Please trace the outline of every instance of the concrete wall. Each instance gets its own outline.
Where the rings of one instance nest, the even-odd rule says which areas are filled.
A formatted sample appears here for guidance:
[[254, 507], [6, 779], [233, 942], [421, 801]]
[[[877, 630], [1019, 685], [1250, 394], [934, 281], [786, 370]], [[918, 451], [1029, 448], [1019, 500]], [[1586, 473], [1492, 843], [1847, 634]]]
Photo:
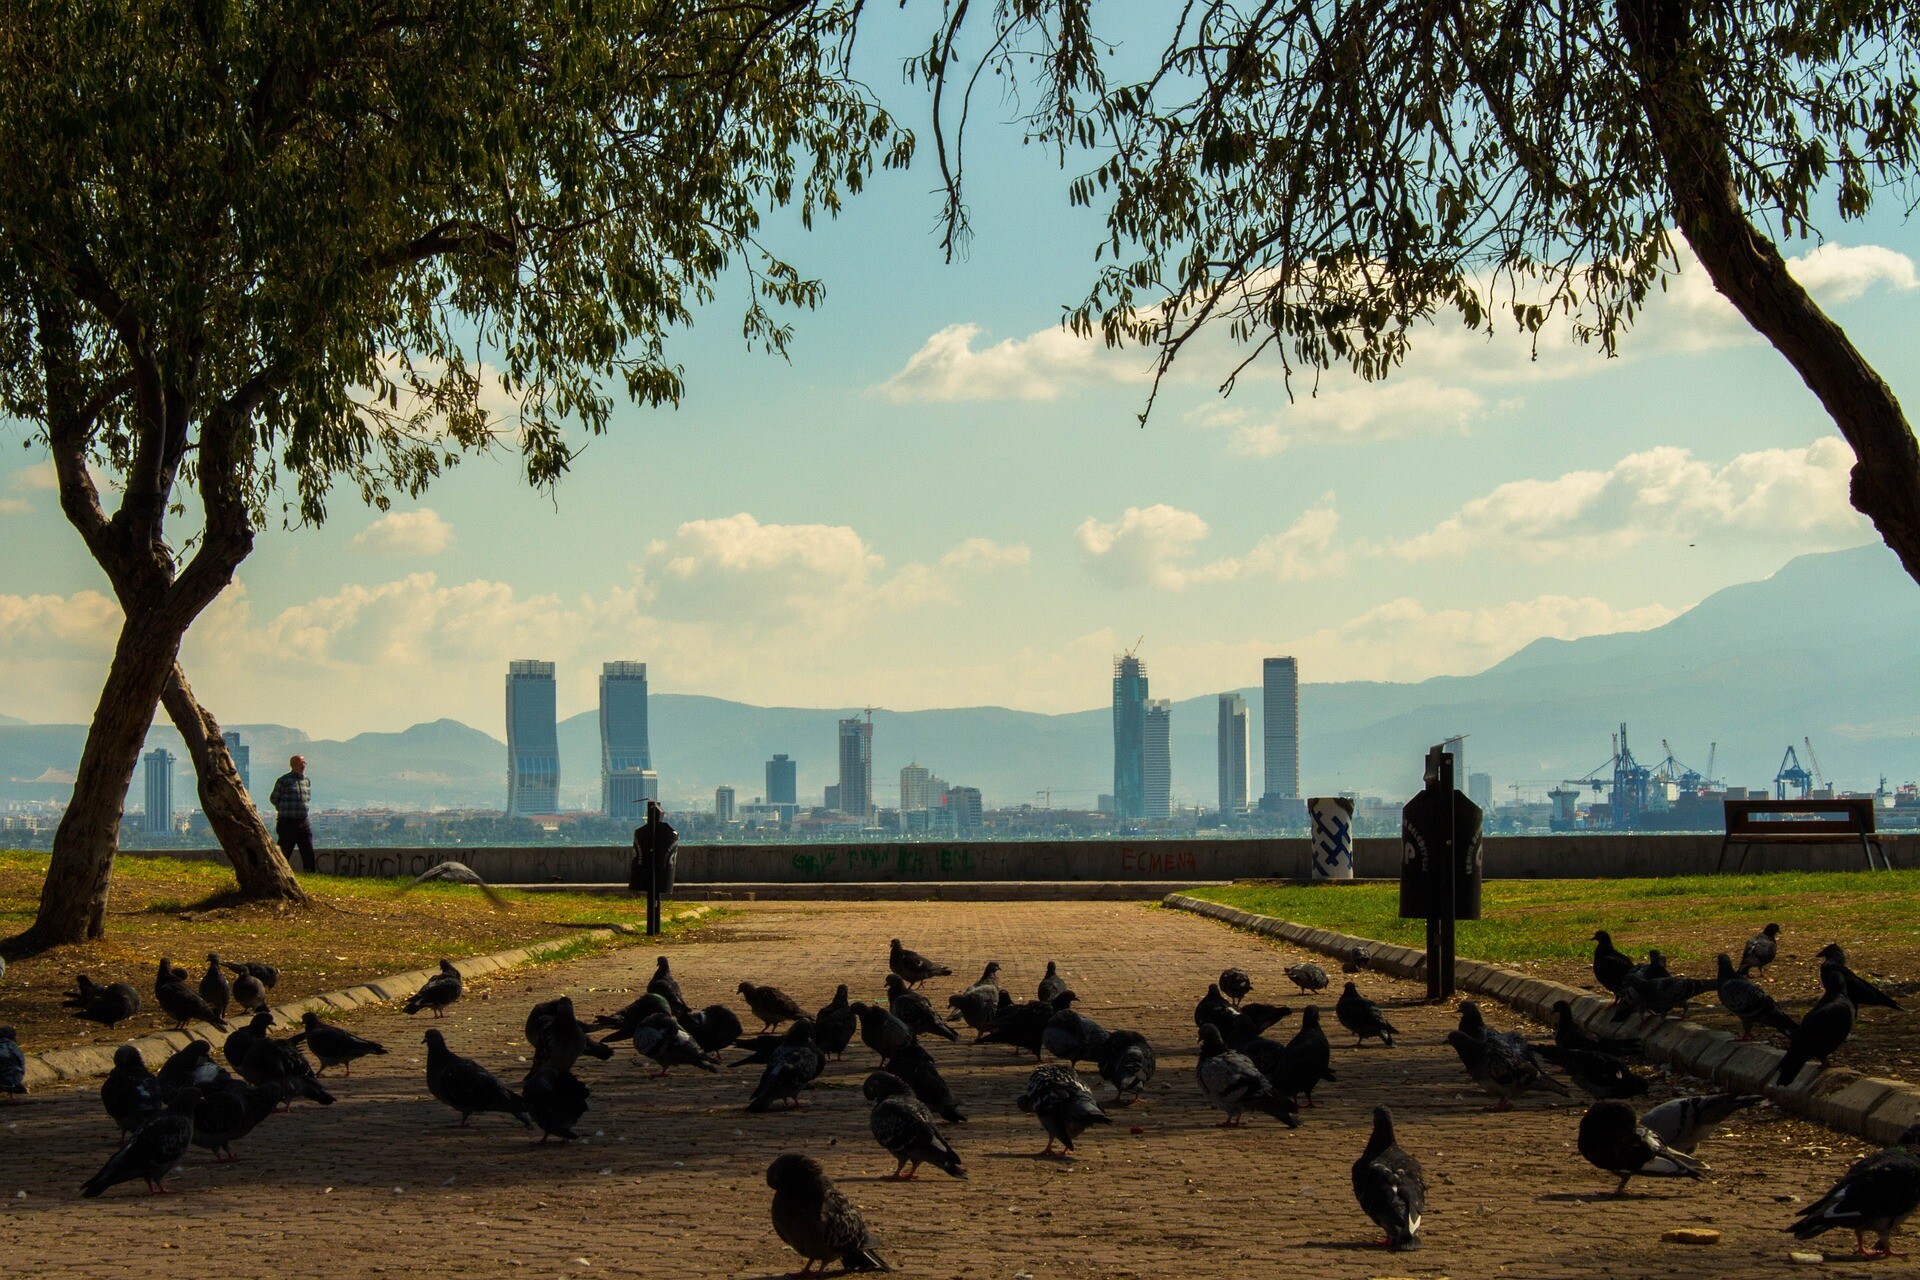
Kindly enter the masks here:
[[[1307, 877], [1310, 873], [1308, 841], [1299, 838], [1252, 840], [1119, 840], [683, 846], [678, 864], [680, 881], [691, 884], [1045, 880], [1056, 881], [1180, 880], [1185, 881]], [[1485, 873], [1491, 878], [1607, 878], [1712, 873], [1722, 841], [1718, 835], [1490, 837], [1485, 844]], [[445, 859], [463, 860], [493, 883], [624, 883], [630, 854], [624, 847], [535, 847], [322, 849], [317, 856], [321, 872], [370, 876], [416, 875]], [[1853, 869], [1865, 866], [1858, 845], [1809, 846], [1755, 846], [1748, 860], [1748, 870]], [[1398, 877], [1402, 846], [1396, 838], [1361, 838], [1355, 846], [1356, 874], [1362, 877]], [[1895, 866], [1913, 866], [1920, 857], [1920, 833], [1880, 837]]]

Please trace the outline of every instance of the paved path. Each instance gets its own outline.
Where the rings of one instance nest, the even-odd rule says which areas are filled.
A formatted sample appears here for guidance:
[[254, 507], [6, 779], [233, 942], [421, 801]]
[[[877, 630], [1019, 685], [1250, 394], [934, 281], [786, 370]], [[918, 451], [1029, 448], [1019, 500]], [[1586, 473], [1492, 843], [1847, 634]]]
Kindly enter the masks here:
[[[779, 983], [813, 1008], [845, 977], [878, 990], [888, 938], [896, 934], [970, 978], [989, 957], [1024, 997], [1051, 956], [1104, 1025], [1143, 1029], [1160, 1050], [1160, 1075], [1146, 1101], [1083, 1140], [1078, 1162], [1039, 1161], [1040, 1129], [1011, 1105], [1030, 1068], [1003, 1048], [937, 1045], [934, 1052], [974, 1119], [951, 1134], [971, 1169], [966, 1183], [927, 1171], [916, 1184], [877, 1181], [892, 1163], [871, 1141], [857, 1088], [872, 1060], [859, 1046], [824, 1077], [807, 1112], [750, 1117], [739, 1109], [754, 1083], [750, 1073], [649, 1080], [630, 1055], [582, 1065], [594, 1093], [583, 1145], [538, 1148], [509, 1119], [484, 1116], [464, 1131], [424, 1091], [420, 1021], [381, 1011], [351, 1021], [395, 1051], [334, 1085], [341, 1101], [268, 1120], [226, 1168], [195, 1148], [167, 1198], [124, 1187], [88, 1203], [76, 1191], [114, 1145], [92, 1088], [36, 1096], [0, 1113], [0, 1273], [10, 1276], [240, 1277], [393, 1275], [772, 1276], [795, 1266], [766, 1222], [765, 1164], [783, 1149], [816, 1154], [863, 1208], [896, 1268], [920, 1276], [1046, 1277], [1311, 1275], [1332, 1280], [1389, 1276], [1742, 1276], [1787, 1270], [1790, 1239], [1778, 1229], [1863, 1148], [1823, 1129], [1765, 1114], [1708, 1145], [1711, 1184], [1652, 1182], [1624, 1202], [1573, 1151], [1577, 1106], [1528, 1100], [1513, 1115], [1488, 1116], [1441, 1039], [1452, 1012], [1399, 1007], [1400, 1048], [1352, 1050], [1336, 1037], [1337, 1083], [1296, 1132], [1257, 1116], [1243, 1131], [1217, 1131], [1193, 1084], [1193, 1001], [1228, 963], [1251, 971], [1259, 998], [1286, 1000], [1280, 971], [1297, 953], [1188, 915], [1125, 903], [759, 905], [729, 916], [670, 954], [690, 1000], [729, 1000], [739, 978]], [[623, 1003], [650, 975], [653, 954], [638, 948], [480, 983], [441, 1025], [456, 1049], [517, 1077], [524, 1069], [523, 1015], [533, 1001], [566, 990], [589, 1012]], [[1378, 1101], [1395, 1106], [1403, 1143], [1426, 1163], [1431, 1184], [1425, 1251], [1388, 1256], [1351, 1200], [1347, 1173]], [[1716, 1247], [1661, 1244], [1662, 1229], [1711, 1226], [1726, 1236]], [[1363, 988], [1385, 1001], [1413, 1000], [1412, 986], [1370, 977]], [[1838, 1257], [1852, 1242], [1828, 1237], [1838, 1275], [1870, 1273]], [[937, 1004], [962, 983], [928, 983]]]

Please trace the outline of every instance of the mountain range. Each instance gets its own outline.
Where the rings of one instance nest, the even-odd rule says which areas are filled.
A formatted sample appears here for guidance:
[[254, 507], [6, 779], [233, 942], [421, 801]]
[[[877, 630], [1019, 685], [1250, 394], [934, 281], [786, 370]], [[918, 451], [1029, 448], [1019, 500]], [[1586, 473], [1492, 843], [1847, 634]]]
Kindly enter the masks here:
[[[1611, 735], [1628, 722], [1634, 751], [1644, 764], [1664, 757], [1663, 738], [1686, 764], [1703, 769], [1714, 750], [1714, 773], [1737, 786], [1769, 784], [1787, 745], [1813, 739], [1820, 765], [1841, 785], [1863, 787], [1920, 776], [1920, 591], [1888, 550], [1878, 544], [1796, 558], [1766, 580], [1726, 588], [1654, 630], [1534, 642], [1479, 674], [1406, 682], [1304, 683], [1300, 692], [1303, 789], [1401, 796], [1417, 788], [1424, 749], [1447, 735], [1466, 734], [1467, 768], [1492, 774], [1497, 789], [1583, 777], [1612, 758]], [[1063, 808], [1089, 808], [1111, 785], [1112, 734], [1109, 708], [1049, 716], [995, 707], [873, 713], [876, 800], [887, 804], [900, 766], [916, 761], [953, 783], [979, 786], [988, 806], [1042, 801]], [[342, 741], [311, 739], [295, 728], [272, 724], [235, 726], [253, 750], [253, 787], [263, 793], [294, 749], [308, 757], [318, 806], [499, 807], [504, 801], [505, 745], [498, 737], [453, 720], [438, 720], [395, 732], [363, 733]], [[649, 701], [651, 751], [670, 805], [710, 804], [714, 786], [730, 782], [743, 803], [763, 793], [763, 762], [777, 751], [796, 758], [803, 802], [835, 778], [835, 722], [855, 710], [756, 706], [703, 696], [657, 693]], [[84, 740], [84, 725], [30, 725], [0, 715], [0, 801], [63, 799]], [[1211, 804], [1216, 796], [1217, 694], [1173, 704], [1175, 798]], [[565, 807], [598, 806], [598, 713], [588, 711], [559, 723]], [[1254, 792], [1261, 790], [1261, 707], [1258, 687], [1245, 687], [1253, 741]], [[162, 720], [148, 743], [181, 751], [176, 733]], [[192, 787], [183, 774], [177, 803], [186, 806]]]

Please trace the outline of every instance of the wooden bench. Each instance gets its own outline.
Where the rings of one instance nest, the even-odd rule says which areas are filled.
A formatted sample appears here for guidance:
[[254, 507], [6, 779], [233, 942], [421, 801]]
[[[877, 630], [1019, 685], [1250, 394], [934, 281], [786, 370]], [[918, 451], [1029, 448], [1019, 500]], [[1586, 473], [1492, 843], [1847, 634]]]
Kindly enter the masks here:
[[1749, 849], [1756, 844], [1835, 844], [1859, 841], [1869, 869], [1891, 869], [1890, 861], [1875, 833], [1874, 799], [1867, 797], [1813, 800], [1724, 800], [1725, 832], [1716, 871], [1723, 871], [1729, 847], [1739, 845], [1741, 850], [1736, 870], [1744, 869]]

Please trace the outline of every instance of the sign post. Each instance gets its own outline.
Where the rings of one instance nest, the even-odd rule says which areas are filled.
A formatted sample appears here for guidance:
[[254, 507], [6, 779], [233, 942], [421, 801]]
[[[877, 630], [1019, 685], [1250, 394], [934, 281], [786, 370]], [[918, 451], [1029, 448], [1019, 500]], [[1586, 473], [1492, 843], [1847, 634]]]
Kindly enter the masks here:
[[1426, 756], [1422, 790], [1402, 810], [1403, 857], [1400, 917], [1426, 919], [1426, 978], [1428, 999], [1443, 1000], [1455, 993], [1456, 922], [1460, 919], [1477, 920], [1480, 915], [1481, 848], [1481, 810], [1454, 787], [1454, 756], [1438, 744]]

